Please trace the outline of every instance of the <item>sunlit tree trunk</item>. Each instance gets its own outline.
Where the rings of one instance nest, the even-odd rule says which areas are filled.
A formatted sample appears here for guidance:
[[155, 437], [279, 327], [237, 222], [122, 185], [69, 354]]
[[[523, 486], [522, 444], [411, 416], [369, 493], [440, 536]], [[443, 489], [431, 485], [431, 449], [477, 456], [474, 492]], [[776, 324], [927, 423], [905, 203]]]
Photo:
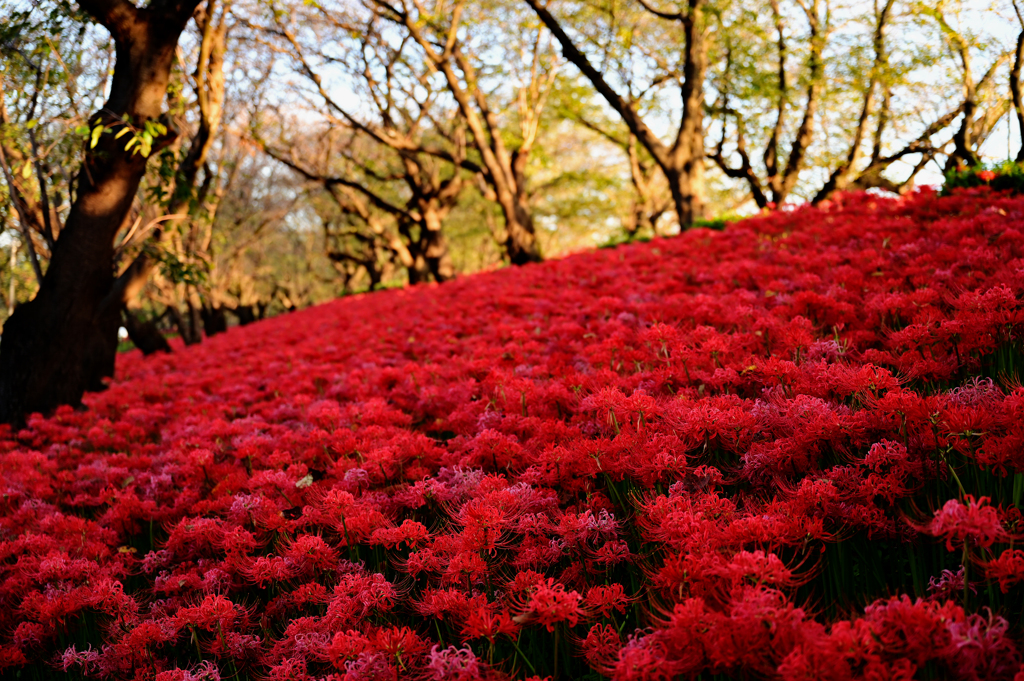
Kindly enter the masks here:
[[[116, 63], [109, 97], [102, 110], [92, 116], [91, 124], [109, 127], [87, 151], [78, 175], [76, 196], [37, 295], [32, 301], [18, 308], [5, 325], [0, 348], [0, 420], [17, 424], [30, 412], [48, 411], [62, 404], [79, 404], [86, 389], [102, 388], [101, 377], [111, 376], [122, 307], [109, 299], [114, 281], [113, 262], [115, 236], [126, 217], [145, 170], [147, 158], [140, 153], [137, 143], [128, 151], [125, 144], [160, 119], [177, 40], [199, 1], [155, 2], [140, 10], [126, 0], [81, 0], [80, 6], [111, 31], [116, 47]], [[125, 120], [132, 126], [133, 133], [115, 139]], [[152, 140], [155, 148], [170, 141], [172, 132]]]

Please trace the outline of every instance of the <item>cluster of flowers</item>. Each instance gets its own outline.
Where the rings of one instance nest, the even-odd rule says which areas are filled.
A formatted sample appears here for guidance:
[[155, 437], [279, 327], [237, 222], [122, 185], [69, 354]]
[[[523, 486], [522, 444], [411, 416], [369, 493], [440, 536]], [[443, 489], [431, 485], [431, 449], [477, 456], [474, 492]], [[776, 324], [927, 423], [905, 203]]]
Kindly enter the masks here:
[[1020, 624], [1024, 600], [1024, 515], [1024, 391], [1018, 382], [1024, 334], [1024, 200], [981, 189], [892, 200], [863, 194], [666, 239], [427, 286], [350, 298], [231, 331], [170, 356], [123, 358], [117, 380], [82, 411], [64, 409], [17, 432], [0, 432], [0, 674], [170, 681], [230, 679], [327, 680], [559, 678], [668, 679], [713, 675], [788, 679], [1023, 679]]

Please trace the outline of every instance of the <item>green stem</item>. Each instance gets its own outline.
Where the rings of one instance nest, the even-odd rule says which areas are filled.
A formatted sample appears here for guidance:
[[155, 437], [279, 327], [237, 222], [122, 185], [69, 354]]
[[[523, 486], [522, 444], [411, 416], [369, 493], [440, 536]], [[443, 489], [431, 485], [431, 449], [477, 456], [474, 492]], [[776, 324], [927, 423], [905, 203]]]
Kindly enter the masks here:
[[527, 657], [523, 654], [518, 644], [518, 637], [511, 639], [514, 647], [515, 647], [517, 653], [517, 657], [522, 658], [533, 674], [536, 675], [536, 671], [534, 667]]

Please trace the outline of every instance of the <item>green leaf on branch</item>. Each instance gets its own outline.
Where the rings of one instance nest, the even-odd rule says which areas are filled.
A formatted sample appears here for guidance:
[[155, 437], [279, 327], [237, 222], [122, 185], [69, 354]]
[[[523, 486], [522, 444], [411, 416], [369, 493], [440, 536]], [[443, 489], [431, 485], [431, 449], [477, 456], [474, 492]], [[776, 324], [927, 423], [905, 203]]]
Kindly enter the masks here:
[[149, 246], [147, 249], [151, 256], [160, 263], [161, 272], [169, 281], [198, 287], [206, 281], [206, 272], [202, 264], [185, 262], [172, 252], [159, 247]]
[[97, 145], [100, 137], [103, 133], [106, 127], [102, 124], [98, 124], [92, 129], [90, 143], [90, 148], [95, 148]]

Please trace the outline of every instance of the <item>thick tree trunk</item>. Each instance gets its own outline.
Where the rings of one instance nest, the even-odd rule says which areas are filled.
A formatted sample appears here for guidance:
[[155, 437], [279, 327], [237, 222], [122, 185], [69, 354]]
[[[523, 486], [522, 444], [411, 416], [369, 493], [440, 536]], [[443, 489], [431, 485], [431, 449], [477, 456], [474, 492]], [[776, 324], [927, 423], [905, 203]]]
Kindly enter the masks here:
[[223, 308], [215, 306], [203, 306], [200, 312], [202, 317], [204, 333], [209, 337], [227, 331], [227, 320], [225, 311]]
[[1024, 29], [1018, 34], [1014, 56], [1014, 60], [1010, 75], [1010, 82], [1011, 98], [1017, 122], [1018, 130], [1021, 136], [1021, 145], [1014, 160], [1018, 163], [1024, 162], [1024, 102], [1022, 102], [1021, 85], [1021, 72], [1024, 61]]
[[[693, 225], [695, 221], [703, 218], [703, 166], [695, 160], [694, 166], [685, 167], [679, 171], [673, 170], [665, 172], [672, 195], [681, 229], [685, 230]], [[695, 166], [699, 166], [699, 170]]]
[[[383, 277], [383, 273], [381, 269], [375, 265], [368, 265], [366, 269], [369, 279], [369, 290], [372, 291], [376, 290], [380, 285]], [[266, 308], [262, 305], [260, 309], [262, 319]]]
[[242, 326], [252, 323], [256, 321], [256, 315], [252, 305], [240, 305], [232, 310], [238, 320], [239, 325]]
[[440, 283], [453, 279], [455, 275], [454, 267], [451, 260], [447, 242], [441, 230], [430, 230], [427, 232], [424, 253], [427, 265], [434, 280]]
[[682, 86], [681, 93], [683, 111], [677, 138], [672, 150], [672, 175], [665, 174], [669, 180], [679, 222], [680, 228], [685, 229], [704, 217], [704, 161], [705, 155], [703, 131], [704, 103], [704, 84], [707, 65], [707, 49], [704, 37], [705, 25], [702, 0], [691, 0], [689, 13], [683, 20], [686, 39]]
[[499, 239], [497, 229], [492, 229], [500, 246], [504, 248], [511, 264], [520, 265], [543, 260], [536, 238], [534, 222], [526, 198], [522, 197], [521, 201], [516, 199], [512, 193], [485, 180], [479, 183], [485, 198], [496, 203], [501, 210], [505, 222], [504, 237]]
[[129, 209], [144, 168], [145, 158], [127, 157], [107, 144], [108, 158], [103, 159], [92, 153], [86, 161], [86, 171], [79, 174], [78, 194], [39, 291], [33, 300], [18, 308], [5, 325], [0, 346], [0, 419], [10, 422], [21, 420], [26, 413], [47, 411], [61, 404], [79, 404], [85, 390], [101, 387], [101, 377], [112, 374], [112, 363], [105, 356], [110, 342], [116, 347], [119, 306], [102, 312], [101, 303], [113, 285], [113, 239], [117, 228]]
[[[195, 212], [196, 204], [201, 204], [211, 178], [208, 173], [202, 187], [196, 188], [198, 173], [204, 166], [221, 123], [225, 91], [223, 66], [227, 29], [226, 18], [230, 0], [222, 4], [226, 5], [217, 19], [217, 0], [208, 0], [205, 9], [196, 12], [196, 21], [202, 32], [198, 67], [195, 75], [197, 96], [200, 113], [198, 129], [191, 140], [188, 151], [177, 167], [174, 188], [164, 216], [161, 221], [169, 219], [172, 226]], [[148, 249], [144, 249], [115, 281], [114, 288], [122, 303], [128, 303], [146, 283], [158, 264]], [[150, 243], [159, 244], [164, 236], [164, 225], [158, 225], [149, 236]], [[196, 332], [187, 336], [197, 342], [202, 339]]]
[[528, 207], [522, 207], [518, 201], [511, 206], [509, 210], [505, 210], [507, 240], [505, 245], [507, 254], [511, 263], [515, 265], [521, 265], [542, 260], [539, 245], [536, 238], [535, 229], [532, 214]]
[[430, 271], [425, 258], [421, 254], [417, 253], [412, 262], [407, 267], [408, 284], [413, 285], [428, 282], [430, 278]]
[[184, 315], [173, 305], [168, 308], [168, 313], [172, 321], [177, 328], [180, 336], [185, 345], [193, 345], [199, 343], [202, 339], [200, 328], [201, 322], [198, 313], [191, 303], [187, 303], [188, 314]]
[[186, 345], [199, 344], [202, 340], [202, 325], [201, 306], [194, 304], [190, 295], [186, 293], [185, 301], [188, 314], [188, 324], [189, 332], [188, 337], [184, 338]]
[[171, 353], [171, 348], [153, 320], [143, 321], [139, 319], [129, 310], [125, 308], [123, 312], [123, 322], [128, 334], [129, 340], [147, 356], [159, 352]]
[[[112, 375], [120, 316], [120, 305], [104, 305], [114, 283], [113, 262], [113, 241], [129, 210], [148, 160], [135, 150], [124, 150], [132, 134], [115, 139], [124, 115], [136, 131], [160, 118], [177, 40], [198, 2], [183, 0], [181, 4], [157, 2], [141, 10], [125, 0], [81, 0], [80, 6], [99, 20], [114, 35], [116, 60], [110, 96], [101, 112], [93, 116], [92, 125], [105, 124], [109, 129], [100, 136], [97, 146], [88, 150], [78, 177], [77, 194], [36, 298], [17, 309], [6, 323], [0, 344], [0, 420], [19, 424], [30, 412], [45, 412], [63, 404], [78, 405], [86, 389], [102, 387], [102, 377]], [[156, 146], [169, 142], [168, 138], [156, 140]]]
[[455, 274], [449, 253], [448, 244], [443, 232], [443, 218], [454, 204], [458, 193], [453, 193], [451, 202], [452, 206], [445, 206], [440, 209], [430, 203], [426, 202], [420, 208], [422, 216], [420, 237], [421, 249], [426, 266], [430, 274], [436, 282], [440, 283], [454, 278]]

